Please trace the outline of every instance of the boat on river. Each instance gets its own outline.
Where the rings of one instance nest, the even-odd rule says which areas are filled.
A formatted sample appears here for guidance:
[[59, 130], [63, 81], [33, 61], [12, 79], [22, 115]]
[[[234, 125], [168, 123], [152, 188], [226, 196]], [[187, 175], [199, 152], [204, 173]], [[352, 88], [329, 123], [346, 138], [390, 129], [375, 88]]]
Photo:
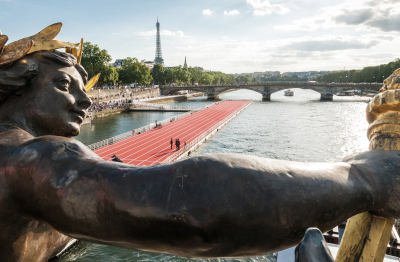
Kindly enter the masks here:
[[342, 91], [338, 93], [337, 92], [337, 96], [354, 96], [355, 94], [355, 92], [353, 91]]
[[294, 92], [289, 89], [287, 90], [285, 90], [284, 93], [285, 96], [294, 96]]

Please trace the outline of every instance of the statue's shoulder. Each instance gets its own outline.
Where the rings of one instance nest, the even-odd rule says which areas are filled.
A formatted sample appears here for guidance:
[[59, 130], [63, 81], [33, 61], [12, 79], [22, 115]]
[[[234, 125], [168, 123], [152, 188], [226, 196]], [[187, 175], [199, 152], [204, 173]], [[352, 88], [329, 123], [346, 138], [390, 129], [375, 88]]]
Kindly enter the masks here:
[[3, 146], [17, 146], [30, 140], [34, 139], [34, 137], [23, 129], [14, 126], [8, 125], [0, 125], [0, 145]]

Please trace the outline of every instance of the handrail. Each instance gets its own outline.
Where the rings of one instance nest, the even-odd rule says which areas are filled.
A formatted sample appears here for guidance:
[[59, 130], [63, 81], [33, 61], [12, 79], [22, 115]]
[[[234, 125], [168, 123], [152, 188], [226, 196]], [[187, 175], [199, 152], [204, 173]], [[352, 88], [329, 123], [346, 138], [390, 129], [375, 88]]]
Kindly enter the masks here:
[[134, 101], [129, 104], [131, 107], [132, 105], [138, 108], [148, 108], [173, 110], [174, 109], [178, 109], [195, 111], [202, 110], [202, 108], [196, 108], [189, 106], [174, 106], [158, 104], [141, 102], [135, 101]]

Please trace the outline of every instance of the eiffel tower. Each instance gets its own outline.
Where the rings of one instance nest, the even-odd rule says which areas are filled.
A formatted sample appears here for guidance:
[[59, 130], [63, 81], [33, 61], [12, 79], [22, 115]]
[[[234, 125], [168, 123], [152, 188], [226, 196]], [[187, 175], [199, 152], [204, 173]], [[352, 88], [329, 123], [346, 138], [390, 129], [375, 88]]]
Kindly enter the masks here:
[[155, 60], [154, 60], [156, 64], [162, 64], [160, 65], [164, 66], [164, 60], [162, 56], [161, 46], [160, 33], [160, 23], [158, 22], [158, 18], [157, 16], [157, 21], [156, 25], [157, 29], [156, 44], [156, 51]]

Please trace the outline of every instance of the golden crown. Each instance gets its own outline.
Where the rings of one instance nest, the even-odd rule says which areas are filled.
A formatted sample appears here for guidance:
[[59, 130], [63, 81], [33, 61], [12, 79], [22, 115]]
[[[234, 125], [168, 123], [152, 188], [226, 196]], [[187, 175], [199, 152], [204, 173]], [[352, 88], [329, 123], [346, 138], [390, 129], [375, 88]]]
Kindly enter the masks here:
[[[65, 52], [69, 53], [75, 56], [75, 57], [80, 65], [81, 61], [83, 48], [83, 37], [80, 42], [81, 43], [76, 44], [54, 40], [54, 39], [59, 33], [61, 31], [62, 23], [55, 23], [45, 28], [38, 33], [32, 36], [21, 39], [13, 42], [7, 45], [5, 45], [8, 40], [8, 36], [4, 35], [3, 36], [0, 30], [0, 66], [8, 64], [13, 62], [23, 57], [28, 54], [39, 51], [48, 51], [57, 49], [61, 48], [65, 48]], [[85, 87], [87, 93], [97, 82], [99, 78], [100, 74], [98, 74], [88, 81]]]

